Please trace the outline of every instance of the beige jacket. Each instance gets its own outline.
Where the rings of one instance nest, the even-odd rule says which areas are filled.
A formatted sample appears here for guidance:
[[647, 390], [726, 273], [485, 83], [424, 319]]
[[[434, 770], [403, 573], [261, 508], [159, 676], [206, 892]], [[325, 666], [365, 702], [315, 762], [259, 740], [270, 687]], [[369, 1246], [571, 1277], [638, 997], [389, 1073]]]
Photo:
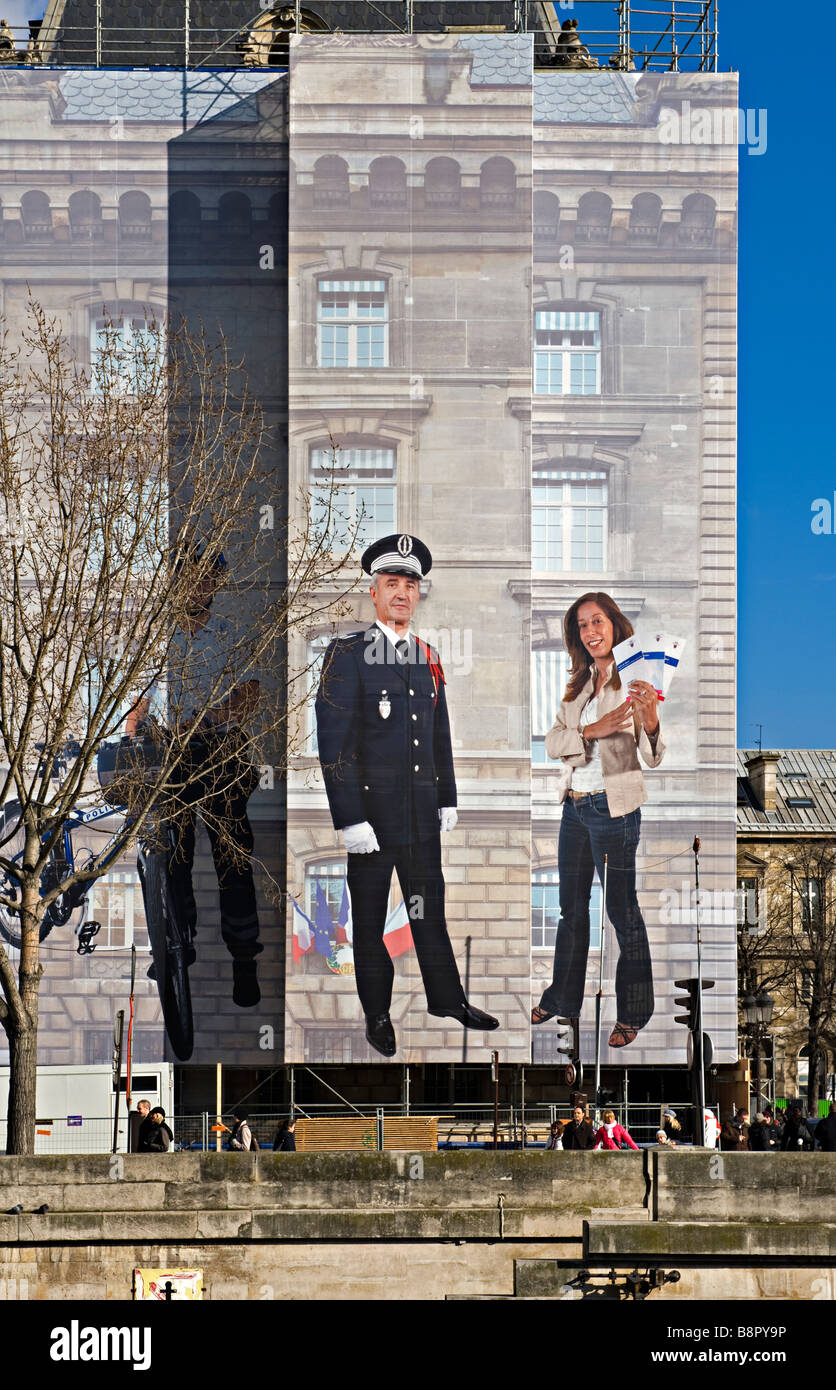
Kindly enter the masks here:
[[[647, 767], [656, 767], [661, 763], [665, 750], [661, 728], [652, 742], [634, 715], [634, 729], [611, 735], [598, 741], [610, 816], [623, 816], [636, 809], [648, 799], [638, 756], [639, 751]], [[546, 752], [550, 758], [562, 760], [569, 768], [582, 767], [590, 757], [579, 730], [584, 708], [595, 691], [594, 667], [590, 667], [589, 680], [574, 701], [561, 703], [554, 724], [545, 739]], [[626, 685], [617, 690], [608, 684], [601, 690], [598, 700], [598, 719], [626, 699]], [[565, 800], [569, 790], [568, 784], [560, 800]]]

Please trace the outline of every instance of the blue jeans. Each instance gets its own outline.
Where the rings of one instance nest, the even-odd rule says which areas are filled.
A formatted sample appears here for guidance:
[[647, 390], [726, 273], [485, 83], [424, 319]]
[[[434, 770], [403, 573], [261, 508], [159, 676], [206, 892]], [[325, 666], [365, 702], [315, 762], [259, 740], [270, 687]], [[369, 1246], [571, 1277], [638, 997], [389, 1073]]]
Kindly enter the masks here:
[[590, 897], [594, 870], [604, 884], [604, 854], [608, 856], [606, 910], [618, 940], [619, 956], [615, 980], [618, 1022], [637, 1028], [643, 1027], [653, 1014], [654, 1004], [651, 963], [646, 929], [638, 903], [635, 884], [635, 861], [642, 819], [638, 809], [622, 817], [610, 816], [606, 793], [592, 793], [576, 803], [570, 795], [563, 804], [558, 849], [560, 916], [556, 939], [553, 980], [541, 997], [540, 1008], [567, 1018], [580, 1017], [583, 1002], [590, 933]]

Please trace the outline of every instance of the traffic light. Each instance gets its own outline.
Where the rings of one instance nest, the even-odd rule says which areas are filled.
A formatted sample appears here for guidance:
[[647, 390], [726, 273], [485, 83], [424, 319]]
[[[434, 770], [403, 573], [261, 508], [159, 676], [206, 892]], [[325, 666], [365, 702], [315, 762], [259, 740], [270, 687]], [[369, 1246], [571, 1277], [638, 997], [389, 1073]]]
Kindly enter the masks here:
[[[684, 1024], [689, 1030], [687, 1056], [688, 1066], [693, 1068], [699, 1061], [699, 1045], [696, 1038], [702, 1034], [703, 1066], [710, 1066], [713, 1055], [713, 1048], [710, 1037], [703, 1030], [700, 1015], [700, 991], [698, 978], [694, 977], [674, 981], [675, 988], [687, 991], [686, 995], [674, 999], [674, 1006], [687, 1009], [686, 1013], [674, 1016], [674, 1022]], [[702, 991], [714, 988], [714, 980], [702, 979]]]
[[[674, 1017], [674, 1022], [686, 1025], [692, 1033], [697, 1031], [701, 1028], [700, 1011], [700, 991], [698, 978], [693, 978], [674, 980], [675, 988], [688, 991], [685, 996], [674, 998], [675, 1007], [687, 1008], [688, 1012]], [[714, 987], [714, 980], [702, 979], [702, 991]]]
[[570, 1022], [563, 1024], [556, 1036], [556, 1051], [559, 1064], [565, 1062], [564, 1071], [564, 1082], [569, 1087], [580, 1087], [583, 1083], [583, 1070], [579, 1054], [579, 1020], [574, 1019]]

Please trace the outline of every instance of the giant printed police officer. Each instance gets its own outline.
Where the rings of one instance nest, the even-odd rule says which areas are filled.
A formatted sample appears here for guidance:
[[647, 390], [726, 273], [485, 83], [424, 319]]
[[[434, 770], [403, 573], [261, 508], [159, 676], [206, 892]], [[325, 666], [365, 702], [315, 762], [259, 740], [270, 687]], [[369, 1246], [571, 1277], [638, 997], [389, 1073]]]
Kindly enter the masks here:
[[361, 558], [378, 620], [369, 628], [334, 640], [326, 652], [316, 703], [318, 750], [334, 826], [341, 832], [347, 853], [347, 880], [351, 899], [355, 975], [369, 1043], [385, 1056], [394, 1056], [397, 1045], [389, 1014], [394, 972], [383, 938], [392, 873], [396, 871], [409, 910], [411, 929], [430, 1014], [455, 1019], [467, 1028], [496, 1029], [499, 1021], [467, 1003], [445, 923], [440, 833], [455, 828], [457, 800], [443, 670], [433, 649], [409, 632], [410, 622], [420, 596], [420, 582], [433, 564], [429, 549], [414, 536], [392, 535], [373, 543]]

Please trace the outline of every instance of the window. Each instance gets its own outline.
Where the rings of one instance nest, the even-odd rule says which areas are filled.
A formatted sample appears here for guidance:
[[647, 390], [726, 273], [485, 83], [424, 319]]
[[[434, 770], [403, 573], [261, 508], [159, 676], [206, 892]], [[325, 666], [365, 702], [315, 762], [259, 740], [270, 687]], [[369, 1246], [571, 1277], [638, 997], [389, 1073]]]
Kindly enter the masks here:
[[[559, 905], [559, 875], [557, 869], [536, 871], [532, 875], [531, 900], [531, 949], [554, 952], [560, 912]], [[590, 949], [594, 951], [600, 950], [603, 894], [601, 884], [595, 880], [592, 886], [590, 906]]]
[[316, 913], [318, 898], [318, 887], [321, 887], [326, 899], [334, 925], [338, 922], [343, 900], [346, 878], [346, 868], [344, 859], [309, 864], [306, 868], [305, 889], [305, 911], [312, 921], [316, 921]]
[[694, 193], [683, 200], [677, 236], [678, 242], [682, 245], [698, 247], [707, 247], [712, 244], [714, 237], [716, 205], [710, 196], [699, 193]]
[[558, 197], [554, 194], [545, 190], [538, 190], [534, 193], [533, 204], [533, 231], [535, 244], [543, 243], [552, 245], [558, 243], [560, 216], [560, 203]]
[[760, 880], [753, 876], [738, 878], [737, 908], [737, 923], [739, 928], [745, 929], [747, 935], [754, 936], [761, 934], [762, 926], [760, 919]]
[[113, 384], [119, 380], [127, 392], [136, 392], [145, 385], [150, 386], [158, 362], [164, 350], [162, 327], [143, 312], [125, 314], [111, 318], [99, 316], [91, 319], [91, 364], [94, 389], [102, 390], [106, 380]]
[[396, 512], [395, 449], [385, 447], [352, 447], [335, 450], [318, 446], [310, 451], [310, 484], [313, 524], [318, 533], [328, 528], [337, 543], [341, 538], [359, 548], [364, 548], [374, 541], [396, 531]]
[[532, 651], [531, 687], [532, 763], [543, 764], [548, 762], [545, 750], [545, 735], [551, 729], [568, 680], [569, 661], [567, 653], [562, 649], [543, 648]]
[[532, 567], [534, 571], [553, 573], [604, 571], [606, 566], [607, 496], [607, 476], [605, 472], [575, 472], [539, 469], [534, 473], [532, 495]]
[[801, 877], [798, 881], [798, 887], [801, 903], [801, 922], [802, 930], [806, 932], [816, 931], [821, 927], [823, 892], [822, 879]]
[[383, 367], [388, 365], [388, 310], [385, 280], [328, 280], [322, 279], [318, 285], [317, 332], [317, 364], [322, 367], [340, 368], [353, 367]]
[[139, 946], [146, 944], [146, 923], [141, 888], [136, 872], [132, 870], [113, 870], [95, 881], [90, 890], [90, 918], [101, 923], [101, 930], [95, 939], [96, 949], [129, 949], [133, 943]]
[[568, 394], [577, 395], [600, 394], [600, 313], [593, 311], [565, 311], [537, 310], [535, 317], [534, 391], [538, 394]]

